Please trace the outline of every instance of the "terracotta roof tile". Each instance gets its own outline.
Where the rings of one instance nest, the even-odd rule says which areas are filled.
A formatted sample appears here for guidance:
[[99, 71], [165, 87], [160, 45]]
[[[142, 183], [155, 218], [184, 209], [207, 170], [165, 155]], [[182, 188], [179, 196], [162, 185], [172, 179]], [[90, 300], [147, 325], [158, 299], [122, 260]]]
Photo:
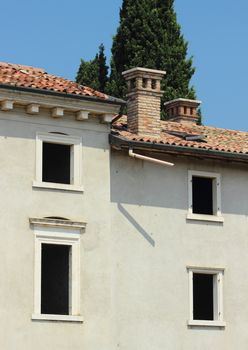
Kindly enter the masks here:
[[0, 84], [15, 86], [19, 87], [34, 88], [39, 89], [48, 90], [60, 93], [72, 94], [84, 96], [95, 97], [103, 100], [114, 99], [103, 93], [97, 91], [85, 86], [80, 85], [72, 81], [63, 78], [48, 74], [44, 69], [21, 65], [17, 64], [13, 64], [2, 62], [0, 62]]
[[[180, 146], [199, 149], [218, 151], [243, 154], [248, 154], [248, 132], [237, 131], [233, 130], [218, 128], [207, 126], [201, 126], [193, 124], [184, 124], [176, 122], [165, 121], [161, 121], [161, 134], [159, 138], [155, 138], [134, 134], [128, 131], [126, 116], [124, 116], [113, 123], [112, 130], [116, 136], [118, 135], [130, 141], [134, 141], [147, 142], [168, 145]], [[187, 140], [187, 136], [199, 136], [199, 140]]]

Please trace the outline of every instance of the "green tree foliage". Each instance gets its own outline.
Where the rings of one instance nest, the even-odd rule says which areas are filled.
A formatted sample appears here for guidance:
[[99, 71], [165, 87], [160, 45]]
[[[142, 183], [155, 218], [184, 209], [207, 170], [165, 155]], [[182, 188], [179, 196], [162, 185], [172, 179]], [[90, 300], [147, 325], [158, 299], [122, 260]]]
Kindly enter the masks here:
[[190, 80], [195, 71], [192, 65], [192, 58], [187, 58], [187, 43], [180, 32], [180, 27], [177, 21], [176, 14], [174, 8], [174, 0], [124, 0], [120, 12], [120, 24], [113, 41], [111, 65], [111, 74], [107, 89], [108, 93], [118, 97], [125, 98], [126, 89], [126, 85], [121, 73], [125, 70], [138, 66], [155, 69], [165, 70], [167, 73], [165, 77], [162, 81], [162, 89], [165, 91], [161, 102], [168, 101], [178, 97], [195, 99], [195, 91], [190, 85]]
[[198, 108], [197, 113], [198, 116], [197, 125], [203, 125], [202, 114], [201, 108]]
[[98, 67], [96, 59], [95, 59], [88, 61], [84, 61], [82, 58], [80, 64], [77, 74], [76, 78], [76, 82], [82, 85], [88, 86], [96, 90], [100, 89], [99, 88], [98, 73]]
[[102, 43], [99, 47], [99, 52], [97, 56], [96, 57], [98, 64], [98, 75], [99, 87], [99, 91], [104, 92], [105, 92], [106, 85], [108, 81], [108, 67], [106, 63], [106, 57], [104, 51], [105, 49], [103, 44]]
[[99, 47], [99, 51], [96, 55], [94, 59], [89, 61], [84, 61], [82, 58], [76, 77], [76, 82], [82, 85], [88, 86], [98, 91], [105, 92], [106, 84], [108, 80], [108, 67], [106, 64], [106, 57], [104, 53], [104, 46], [102, 43]]

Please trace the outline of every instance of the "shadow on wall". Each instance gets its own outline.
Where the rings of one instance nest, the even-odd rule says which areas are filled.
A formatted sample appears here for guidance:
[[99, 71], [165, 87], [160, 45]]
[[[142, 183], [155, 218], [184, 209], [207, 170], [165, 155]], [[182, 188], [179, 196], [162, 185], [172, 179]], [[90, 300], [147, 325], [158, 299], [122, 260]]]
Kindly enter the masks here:
[[147, 232], [133, 217], [122, 205], [123, 204], [118, 203], [117, 205], [119, 210], [125, 217], [133, 226], [146, 240], [151, 246], [155, 247], [155, 242], [154, 240]]
[[248, 216], [248, 185], [247, 166], [238, 164], [230, 165], [229, 163], [213, 161], [188, 159], [184, 158], [171, 158], [161, 155], [159, 159], [175, 162], [175, 167], [166, 167], [128, 157], [127, 152], [116, 151], [112, 150], [110, 158], [110, 177], [111, 199], [111, 203], [120, 203], [143, 206], [182, 210], [187, 214], [188, 208], [188, 170], [208, 171], [220, 173], [221, 177], [221, 205], [223, 214], [232, 214]]
[[[122, 203], [134, 205], [138, 205], [165, 208], [186, 209], [188, 197], [187, 190], [187, 179], [181, 170], [181, 166], [176, 165], [173, 167], [164, 167], [160, 165], [139, 160], [128, 157], [126, 153], [112, 151], [110, 159], [110, 172], [111, 202], [116, 203]], [[163, 160], [169, 160], [168, 157]]]

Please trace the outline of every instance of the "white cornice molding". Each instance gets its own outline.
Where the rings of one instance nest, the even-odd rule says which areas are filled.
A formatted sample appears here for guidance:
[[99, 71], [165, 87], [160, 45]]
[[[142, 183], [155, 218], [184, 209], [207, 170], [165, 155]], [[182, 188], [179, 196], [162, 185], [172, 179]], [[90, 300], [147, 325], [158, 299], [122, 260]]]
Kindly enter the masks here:
[[6, 100], [8, 99], [1, 101], [1, 110], [4, 111], [8, 111], [13, 109], [14, 107], [14, 101], [12, 100]]
[[40, 108], [41, 107], [37, 104], [31, 103], [33, 104], [27, 105], [26, 112], [28, 114], [34, 115], [39, 113]]
[[76, 113], [76, 119], [79, 121], [87, 120], [89, 117], [89, 111], [80, 111]]
[[68, 228], [81, 229], [81, 230], [86, 228], [86, 223], [82, 222], [67, 220], [63, 219], [47, 218], [29, 218], [29, 223], [36, 226], [44, 226], [55, 227]]
[[106, 123], [107, 124], [111, 123], [113, 119], [113, 115], [107, 114], [105, 114], [101, 117], [102, 123]]
[[58, 96], [42, 94], [34, 93], [28, 91], [24, 91], [12, 90], [1, 88], [0, 91], [0, 100], [1, 106], [4, 101], [8, 101], [14, 104], [27, 106], [32, 104], [33, 105], [38, 105], [43, 108], [53, 109], [54, 108], [63, 108], [65, 111], [78, 113], [82, 111], [87, 112], [98, 117], [107, 114], [115, 115], [119, 113], [120, 105], [102, 102], [101, 100], [88, 100], [68, 98], [63, 96]]
[[56, 107], [52, 109], [52, 117], [55, 118], [59, 118], [63, 117], [64, 113], [64, 109], [59, 107]]

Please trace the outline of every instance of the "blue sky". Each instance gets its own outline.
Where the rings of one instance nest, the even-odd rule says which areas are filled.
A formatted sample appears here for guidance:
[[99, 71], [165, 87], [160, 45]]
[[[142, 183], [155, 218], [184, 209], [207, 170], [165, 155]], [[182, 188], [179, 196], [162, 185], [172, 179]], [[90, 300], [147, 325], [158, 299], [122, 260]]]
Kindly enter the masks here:
[[[107, 55], [110, 56], [112, 37], [115, 33], [119, 19], [119, 9], [123, 0], [95, 0], [90, 2], [85, 0], [11, 0], [1, 3], [1, 15], [0, 30], [2, 39], [1, 43], [0, 60], [15, 63], [30, 65], [44, 68], [50, 73], [74, 79], [81, 57], [87, 60], [94, 56], [100, 43], [104, 43]], [[175, 6], [178, 17], [185, 38], [189, 43], [189, 55], [193, 56], [196, 72], [192, 80], [197, 92], [197, 96], [202, 102], [202, 109], [205, 124], [214, 126], [248, 131], [248, 89], [247, 85], [248, 75], [248, 47], [247, 43], [248, 33], [248, 23], [247, 19], [248, 7], [248, 0], [210, 0], [206, 1], [194, 0], [175, 0]]]

